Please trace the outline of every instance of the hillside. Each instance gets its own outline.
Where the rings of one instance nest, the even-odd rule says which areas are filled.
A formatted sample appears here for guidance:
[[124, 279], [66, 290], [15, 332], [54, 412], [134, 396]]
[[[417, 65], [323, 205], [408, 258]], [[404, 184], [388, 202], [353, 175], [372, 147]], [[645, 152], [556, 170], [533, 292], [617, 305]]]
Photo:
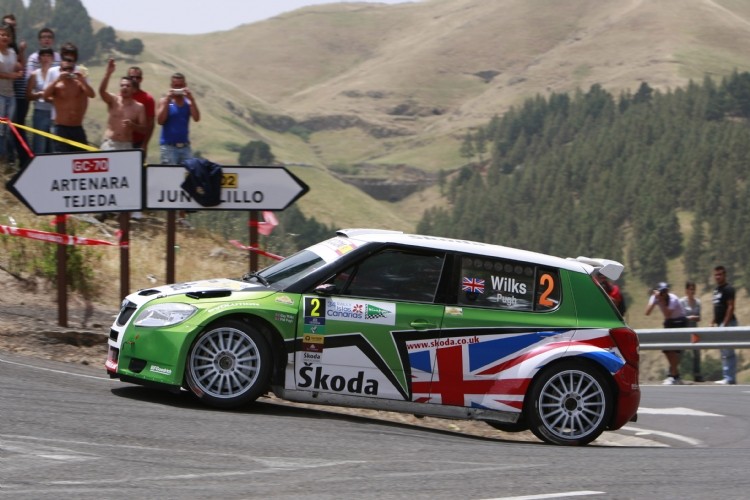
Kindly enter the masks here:
[[[433, 175], [459, 167], [464, 162], [459, 153], [460, 141], [468, 129], [538, 93], [570, 92], [599, 83], [609, 92], [634, 91], [644, 81], [656, 89], [676, 88], [707, 74], [717, 77], [750, 69], [750, 4], [735, 0], [567, 0], [551, 4], [548, 0], [430, 0], [404, 4], [332, 4], [306, 8], [229, 31], [194, 36], [122, 33], [123, 37], [139, 36], [147, 48], [137, 61], [120, 61], [121, 68], [136, 62], [145, 69], [144, 87], [156, 95], [166, 90], [169, 74], [181, 70], [199, 97], [204, 119], [192, 129], [196, 149], [217, 162], [234, 163], [237, 155], [227, 148], [258, 139], [268, 142], [281, 162], [315, 166], [295, 173], [321, 187], [300, 201], [301, 208], [324, 222], [347, 225], [363, 220], [409, 230], [420, 216], [411, 210], [429, 205], [429, 195], [397, 205], [378, 202], [360, 195], [359, 190], [333, 178], [330, 168], [357, 165], [407, 165]], [[105, 106], [99, 101], [91, 106], [89, 130], [92, 140], [98, 140]], [[330, 192], [353, 202], [345, 212], [333, 213], [320, 203]], [[103, 68], [93, 66], [92, 81], [99, 81]], [[410, 218], [402, 220], [403, 206], [410, 208]], [[156, 148], [152, 146], [150, 161], [156, 161]], [[381, 178], [392, 175], [387, 171], [376, 174]]]

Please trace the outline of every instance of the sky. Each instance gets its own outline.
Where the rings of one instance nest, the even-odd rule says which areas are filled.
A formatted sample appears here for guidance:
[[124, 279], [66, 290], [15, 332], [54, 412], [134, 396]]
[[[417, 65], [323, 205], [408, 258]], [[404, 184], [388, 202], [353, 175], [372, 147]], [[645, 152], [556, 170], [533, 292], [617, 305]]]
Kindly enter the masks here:
[[[90, 16], [120, 31], [189, 34], [198, 34], [232, 29], [240, 25], [264, 20], [306, 6], [327, 3], [342, 3], [341, 0], [127, 0], [123, 1], [101, 0], [81, 0]], [[411, 0], [369, 0], [373, 3], [404, 3]], [[348, 2], [360, 2], [364, 0], [348, 0]]]

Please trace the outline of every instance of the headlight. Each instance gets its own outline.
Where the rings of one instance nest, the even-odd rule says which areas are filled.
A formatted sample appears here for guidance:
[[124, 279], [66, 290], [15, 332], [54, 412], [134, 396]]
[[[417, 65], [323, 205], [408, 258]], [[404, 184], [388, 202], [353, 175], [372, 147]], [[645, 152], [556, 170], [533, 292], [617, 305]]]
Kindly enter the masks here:
[[162, 303], [147, 307], [139, 314], [134, 323], [137, 326], [149, 327], [168, 326], [176, 324], [186, 320], [196, 312], [197, 308], [189, 304], [177, 303]]

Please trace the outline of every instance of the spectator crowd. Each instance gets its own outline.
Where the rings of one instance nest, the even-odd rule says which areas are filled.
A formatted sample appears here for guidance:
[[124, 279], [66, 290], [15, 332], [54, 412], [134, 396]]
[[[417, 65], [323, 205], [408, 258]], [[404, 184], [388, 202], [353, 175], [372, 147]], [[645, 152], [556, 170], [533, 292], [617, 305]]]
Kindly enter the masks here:
[[[65, 42], [56, 51], [54, 30], [47, 28], [39, 29], [36, 50], [26, 57], [27, 44], [16, 39], [16, 20], [13, 14], [3, 16], [0, 26], [0, 119], [0, 161], [23, 168], [30, 159], [30, 154], [77, 152], [87, 148], [90, 143], [83, 125], [89, 102], [97, 93], [89, 81], [87, 68], [78, 62], [78, 49], [72, 42]], [[160, 161], [164, 164], [179, 164], [192, 157], [189, 129], [190, 121], [200, 121], [200, 113], [195, 97], [189, 88], [184, 73], [173, 73], [170, 78], [170, 88], [158, 101], [141, 87], [144, 77], [143, 70], [137, 66], [131, 66], [117, 79], [118, 87], [116, 92], [109, 92], [110, 80], [117, 70], [116, 62], [109, 58], [102, 81], [98, 85], [98, 95], [107, 107], [108, 115], [104, 135], [98, 148], [102, 150], [143, 149], [145, 158], [156, 122], [161, 126], [160, 144]], [[32, 110], [30, 135], [25, 132], [27, 115], [31, 106]], [[21, 126], [13, 131], [8, 123]]]

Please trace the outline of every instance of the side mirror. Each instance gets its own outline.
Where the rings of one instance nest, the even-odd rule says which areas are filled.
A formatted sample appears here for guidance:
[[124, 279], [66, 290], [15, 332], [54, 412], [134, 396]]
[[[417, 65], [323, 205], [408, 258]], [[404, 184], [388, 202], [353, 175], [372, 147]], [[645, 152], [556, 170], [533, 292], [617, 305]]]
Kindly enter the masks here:
[[318, 286], [314, 289], [314, 293], [321, 296], [330, 296], [339, 293], [335, 285], [331, 283], [325, 283]]

